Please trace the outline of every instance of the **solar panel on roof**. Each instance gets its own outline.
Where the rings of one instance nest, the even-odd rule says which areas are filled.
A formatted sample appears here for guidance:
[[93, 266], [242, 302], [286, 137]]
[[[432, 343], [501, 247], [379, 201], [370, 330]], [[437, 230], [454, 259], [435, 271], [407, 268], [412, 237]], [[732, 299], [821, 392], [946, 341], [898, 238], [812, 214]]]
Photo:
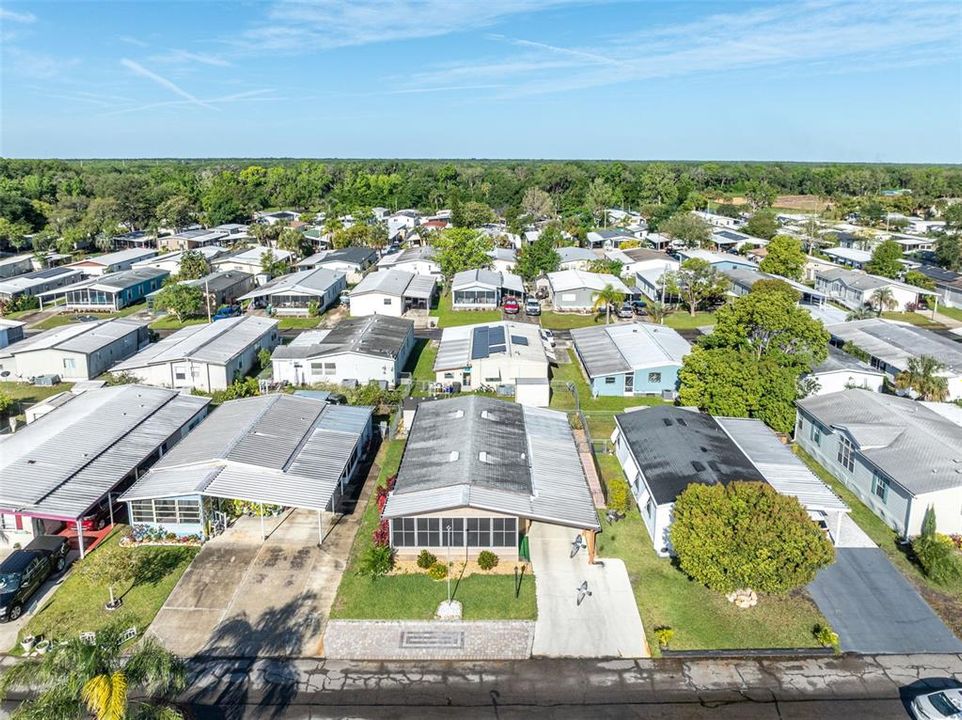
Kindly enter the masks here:
[[492, 327], [488, 328], [489, 332], [489, 344], [493, 345], [498, 344], [505, 344], [505, 328], [500, 326], [498, 327]]
[[488, 349], [489, 354], [493, 354], [502, 353], [506, 352], [506, 344], [499, 344], [497, 345], [490, 345]]
[[488, 357], [489, 353], [489, 327], [477, 327], [473, 331], [471, 359], [480, 359]]
[[510, 335], [511, 342], [517, 345], [526, 346], [529, 344], [527, 338], [522, 336]]

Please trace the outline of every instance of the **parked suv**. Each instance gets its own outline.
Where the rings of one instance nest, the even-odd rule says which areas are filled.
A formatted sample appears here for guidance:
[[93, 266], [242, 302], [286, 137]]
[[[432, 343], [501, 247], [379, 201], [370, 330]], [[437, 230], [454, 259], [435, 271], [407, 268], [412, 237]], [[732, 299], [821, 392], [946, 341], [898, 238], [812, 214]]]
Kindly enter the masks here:
[[520, 305], [517, 299], [513, 297], [509, 297], [504, 300], [502, 305], [503, 309], [506, 314], [515, 314], [519, 313], [520, 309]]
[[0, 622], [15, 621], [21, 616], [23, 607], [50, 576], [65, 569], [68, 544], [65, 537], [50, 535], [38, 536], [24, 548], [13, 552], [0, 565]]
[[213, 321], [231, 318], [240, 316], [242, 312], [240, 305], [226, 305], [219, 308], [213, 316]]
[[626, 302], [617, 309], [616, 313], [617, 317], [622, 318], [630, 318], [634, 317], [635, 312], [633, 307], [630, 302]]
[[540, 302], [535, 298], [530, 297], [526, 300], [525, 307], [525, 314], [529, 316], [540, 316], [542, 311]]

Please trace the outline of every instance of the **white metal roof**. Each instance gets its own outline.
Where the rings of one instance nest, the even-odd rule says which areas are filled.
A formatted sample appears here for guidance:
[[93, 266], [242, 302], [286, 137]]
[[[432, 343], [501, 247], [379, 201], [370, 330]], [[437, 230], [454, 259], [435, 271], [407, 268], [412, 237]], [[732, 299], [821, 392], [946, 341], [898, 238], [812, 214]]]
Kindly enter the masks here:
[[117, 318], [107, 320], [69, 323], [26, 338], [3, 349], [0, 354], [6, 356], [35, 351], [53, 349], [69, 352], [75, 352], [87, 354], [94, 352], [129, 334], [136, 334], [147, 323], [130, 318]]
[[[471, 364], [473, 358], [503, 357], [508, 358], [512, 357], [529, 362], [548, 362], [538, 325], [509, 321], [457, 326], [443, 329], [434, 366], [435, 371], [465, 367]], [[480, 328], [494, 329], [501, 328], [504, 337], [503, 350], [490, 350], [490, 345], [483, 348], [475, 348], [476, 329]], [[503, 344], [495, 343], [494, 348], [500, 348]], [[484, 355], [479, 354], [483, 349]]]
[[323, 296], [329, 288], [345, 277], [345, 273], [322, 268], [297, 272], [282, 276], [238, 298], [238, 300], [246, 300], [255, 298], [289, 294], [300, 295]]
[[892, 367], [905, 371], [911, 358], [926, 355], [934, 357], [944, 366], [946, 375], [962, 375], [962, 344], [926, 329], [910, 325], [890, 321], [883, 318], [871, 318], [863, 320], [853, 321], [830, 325], [826, 328], [832, 336], [844, 342], [849, 342]]
[[691, 350], [690, 344], [675, 330], [666, 326], [636, 322], [620, 324], [572, 329], [571, 333], [577, 352], [591, 378], [652, 367], [671, 365], [681, 365], [683, 359]]
[[610, 285], [619, 293], [630, 294], [629, 290], [622, 280], [610, 274], [588, 272], [580, 270], [564, 270], [548, 274], [548, 279], [554, 293], [583, 289], [589, 289], [595, 291], [603, 290], [606, 285]]

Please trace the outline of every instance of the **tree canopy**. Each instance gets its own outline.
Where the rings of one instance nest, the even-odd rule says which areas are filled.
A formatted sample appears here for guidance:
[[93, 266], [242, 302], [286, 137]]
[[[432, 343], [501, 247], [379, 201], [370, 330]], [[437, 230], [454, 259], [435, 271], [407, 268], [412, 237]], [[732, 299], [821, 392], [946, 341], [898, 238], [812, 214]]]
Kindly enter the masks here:
[[893, 240], [887, 240], [874, 247], [870, 261], [865, 265], [865, 270], [869, 273], [889, 278], [897, 278], [904, 267], [900, 261], [904, 255], [901, 246]]
[[526, 281], [530, 281], [543, 274], [557, 271], [560, 263], [560, 257], [555, 248], [554, 235], [545, 230], [536, 241], [525, 246], [519, 251], [515, 271], [519, 275]]
[[675, 214], [658, 227], [659, 232], [684, 243], [686, 247], [701, 247], [707, 244], [711, 236], [711, 230], [709, 225], [699, 217], [689, 212]]
[[465, 228], [450, 228], [442, 231], [435, 236], [433, 244], [436, 250], [436, 259], [444, 277], [449, 280], [457, 273], [467, 269], [485, 268], [491, 265], [492, 259], [488, 254], [493, 248], [493, 242], [489, 236], [482, 232]]
[[749, 219], [743, 228], [744, 232], [752, 236], [768, 240], [773, 238], [778, 230], [778, 223], [773, 211], [766, 209], [762, 209], [754, 213]]
[[694, 316], [699, 308], [710, 302], [722, 298], [729, 287], [729, 281], [723, 276], [707, 261], [699, 258], [691, 258], [684, 261], [677, 270], [664, 273], [661, 281], [664, 285], [666, 292], [679, 298], [688, 307], [690, 315]]
[[799, 239], [786, 235], [775, 235], [766, 247], [767, 254], [762, 260], [759, 267], [761, 271], [799, 281], [804, 277], [804, 269], [808, 258], [803, 251]]
[[200, 288], [178, 282], [168, 282], [157, 294], [154, 299], [155, 306], [175, 315], [182, 323], [186, 318], [200, 314], [204, 305], [204, 294]]

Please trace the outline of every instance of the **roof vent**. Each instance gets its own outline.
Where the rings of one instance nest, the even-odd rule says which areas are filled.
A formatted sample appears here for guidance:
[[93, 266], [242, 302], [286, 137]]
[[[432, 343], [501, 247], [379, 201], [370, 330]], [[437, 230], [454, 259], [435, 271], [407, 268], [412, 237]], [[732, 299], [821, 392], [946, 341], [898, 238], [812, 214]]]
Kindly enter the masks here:
[[449, 458], [449, 462], [455, 462], [458, 460], [460, 455], [459, 451], [455, 450], [451, 452]]
[[479, 451], [479, 458], [480, 462], [485, 463], [493, 464], [494, 460], [490, 457], [486, 451]]
[[460, 418], [464, 416], [464, 412], [463, 409], [459, 409], [449, 414], [451, 418]]
[[663, 422], [666, 427], [669, 427], [673, 425], [673, 421], [669, 418], [663, 418]]
[[484, 419], [493, 419], [493, 416], [487, 411], [489, 410], [482, 410], [480, 414], [480, 417]]
[[701, 472], [705, 470], [705, 465], [698, 461], [691, 461], [692, 466], [696, 472]]

